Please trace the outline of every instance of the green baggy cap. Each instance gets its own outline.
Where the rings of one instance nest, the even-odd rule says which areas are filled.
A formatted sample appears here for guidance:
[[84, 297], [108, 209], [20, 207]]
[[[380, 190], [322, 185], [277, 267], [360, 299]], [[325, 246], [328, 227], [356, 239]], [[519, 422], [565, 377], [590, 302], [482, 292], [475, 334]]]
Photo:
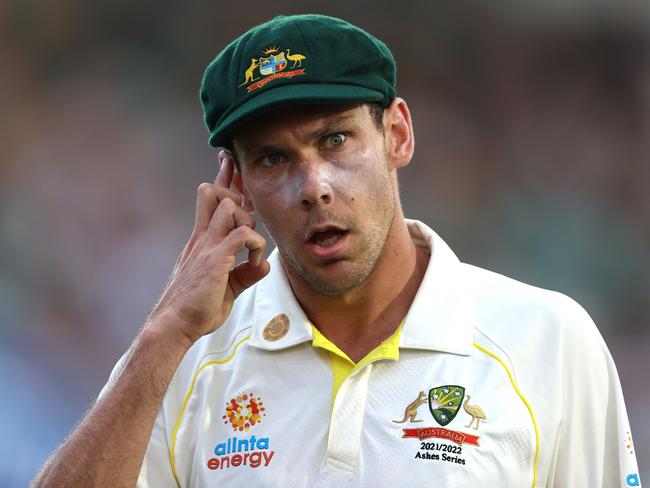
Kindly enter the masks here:
[[199, 94], [209, 134], [209, 144], [216, 147], [228, 144], [230, 132], [243, 120], [268, 108], [290, 102], [313, 102], [334, 103], [357, 102], [377, 102], [386, 108], [396, 95], [396, 68], [394, 58], [385, 44], [360, 28], [340, 19], [323, 15], [307, 14], [306, 15], [280, 16], [253, 28], [231, 43], [209, 64], [204, 73]]

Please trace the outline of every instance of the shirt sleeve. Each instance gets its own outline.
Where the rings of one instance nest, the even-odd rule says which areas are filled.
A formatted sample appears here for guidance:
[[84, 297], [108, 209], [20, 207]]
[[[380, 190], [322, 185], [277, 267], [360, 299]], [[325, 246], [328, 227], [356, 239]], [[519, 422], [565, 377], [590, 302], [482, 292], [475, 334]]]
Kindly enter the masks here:
[[153, 427], [152, 432], [145, 455], [137, 483], [137, 488], [175, 488], [178, 486], [175, 480], [171, 467], [169, 446], [164, 417], [164, 409], [161, 407]]
[[[177, 488], [177, 484], [173, 475], [170, 462], [170, 454], [164, 414], [164, 408], [161, 406], [154, 424], [137, 482], [137, 488]], [[127, 358], [128, 350], [116, 364], [111, 373], [107, 382], [98, 395], [98, 399], [104, 396], [109, 389], [124, 366]]]
[[603, 487], [617, 487], [640, 486], [639, 475], [628, 418], [618, 374], [612, 358], [596, 326], [583, 308], [574, 302], [567, 315], [566, 332], [563, 342], [557, 346], [564, 348], [562, 371], [564, 376], [562, 391], [563, 401], [557, 403], [562, 406], [562, 419], [555, 449], [556, 467], [549, 478], [549, 486], [563, 487], [578, 486]]
[[116, 378], [123, 368], [127, 358], [128, 350], [120, 358], [115, 365], [109, 376], [109, 378], [105, 385], [104, 385], [97, 398], [97, 400], [101, 399], [107, 392], [110, 388], [114, 382]]

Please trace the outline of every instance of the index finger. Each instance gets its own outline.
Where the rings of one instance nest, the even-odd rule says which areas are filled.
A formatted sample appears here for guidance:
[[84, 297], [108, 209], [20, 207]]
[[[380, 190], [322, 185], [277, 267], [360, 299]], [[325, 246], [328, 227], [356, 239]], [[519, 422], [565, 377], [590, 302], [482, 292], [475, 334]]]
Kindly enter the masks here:
[[221, 166], [219, 171], [215, 179], [215, 184], [222, 186], [226, 188], [230, 188], [232, 181], [234, 169], [234, 162], [231, 152], [225, 149], [221, 149], [223, 150], [219, 153], [219, 157], [221, 161]]

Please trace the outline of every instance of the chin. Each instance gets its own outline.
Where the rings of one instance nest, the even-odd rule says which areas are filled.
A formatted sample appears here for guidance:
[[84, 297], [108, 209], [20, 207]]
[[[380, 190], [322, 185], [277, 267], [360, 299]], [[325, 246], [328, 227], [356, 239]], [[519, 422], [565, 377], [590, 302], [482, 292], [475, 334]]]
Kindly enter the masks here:
[[341, 258], [325, 263], [315, 263], [308, 257], [303, 257], [304, 261], [283, 253], [281, 248], [280, 253], [287, 268], [316, 293], [327, 296], [340, 296], [362, 284], [370, 275], [374, 267], [374, 263], [366, 262], [354, 262], [349, 259]]
[[359, 284], [347, 281], [346, 282], [336, 281], [310, 280], [308, 283], [311, 289], [318, 294], [332, 297], [341, 296], [355, 288]]
[[361, 285], [369, 276], [370, 272], [364, 269], [358, 269], [350, 270], [342, 260], [328, 264], [329, 269], [326, 271], [321, 268], [316, 272], [311, 272], [299, 273], [302, 279], [317, 293], [328, 296], [340, 296], [348, 292]]

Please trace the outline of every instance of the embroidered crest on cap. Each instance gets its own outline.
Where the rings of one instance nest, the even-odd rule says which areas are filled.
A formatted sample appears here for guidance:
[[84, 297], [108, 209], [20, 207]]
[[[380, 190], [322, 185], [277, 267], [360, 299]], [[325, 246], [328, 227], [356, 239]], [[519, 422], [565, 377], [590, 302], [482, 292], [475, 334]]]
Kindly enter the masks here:
[[[241, 87], [247, 85], [247, 92], [251, 92], [262, 87], [272, 80], [280, 78], [290, 78], [305, 74], [305, 69], [292, 69], [302, 66], [302, 61], [307, 57], [299, 53], [291, 53], [291, 49], [280, 50], [277, 46], [272, 46], [262, 51], [263, 56], [256, 58], [251, 58], [250, 63], [244, 74], [244, 81], [238, 86]], [[288, 64], [288, 62], [292, 62], [291, 71], [284, 71]], [[261, 78], [256, 76], [256, 71], [258, 71]]]
[[271, 342], [276, 341], [284, 337], [288, 333], [290, 326], [290, 322], [289, 317], [285, 314], [279, 314], [272, 319], [271, 319], [265, 327], [263, 331], [263, 335], [264, 339]]

